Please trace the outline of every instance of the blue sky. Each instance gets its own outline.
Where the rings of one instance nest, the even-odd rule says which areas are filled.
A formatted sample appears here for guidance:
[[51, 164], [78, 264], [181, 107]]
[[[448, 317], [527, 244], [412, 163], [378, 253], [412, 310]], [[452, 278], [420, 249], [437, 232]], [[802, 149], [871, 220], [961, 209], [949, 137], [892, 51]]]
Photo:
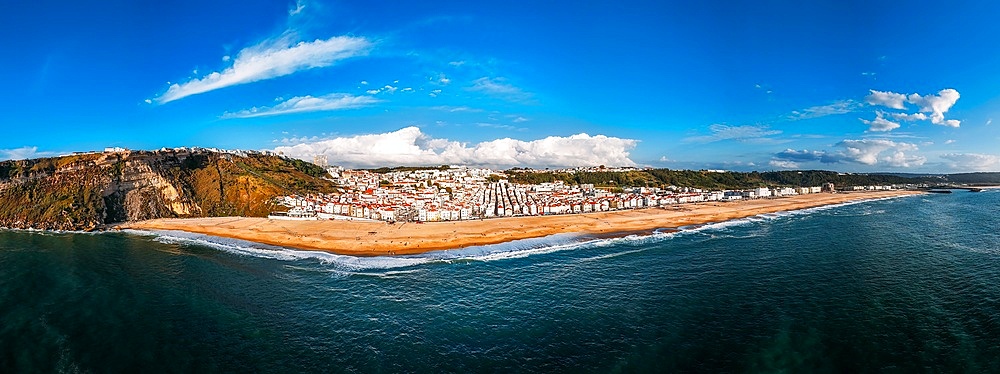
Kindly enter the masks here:
[[117, 146], [139, 149], [186, 146], [277, 150], [305, 160], [324, 153], [332, 163], [356, 166], [439, 164], [554, 167], [597, 164], [742, 170], [821, 169], [847, 171], [951, 172], [1000, 170], [1000, 102], [1000, 27], [995, 20], [1000, 4], [984, 1], [958, 4], [866, 2], [534, 2], [299, 1], [227, 1], [117, 2], [19, 1], [4, 3], [0, 17], [2, 59], [0, 101], [0, 159], [32, 157]]

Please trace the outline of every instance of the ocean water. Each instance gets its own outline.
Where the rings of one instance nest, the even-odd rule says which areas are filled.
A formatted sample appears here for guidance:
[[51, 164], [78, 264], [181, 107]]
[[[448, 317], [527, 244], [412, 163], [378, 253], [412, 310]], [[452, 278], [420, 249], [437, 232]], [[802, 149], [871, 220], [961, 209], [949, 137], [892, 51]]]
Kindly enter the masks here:
[[0, 372], [708, 372], [1000, 372], [1000, 191], [896, 198], [764, 216], [643, 237], [597, 239], [568, 235], [410, 257], [360, 258], [282, 249], [192, 235], [120, 233], [92, 234], [0, 231]]

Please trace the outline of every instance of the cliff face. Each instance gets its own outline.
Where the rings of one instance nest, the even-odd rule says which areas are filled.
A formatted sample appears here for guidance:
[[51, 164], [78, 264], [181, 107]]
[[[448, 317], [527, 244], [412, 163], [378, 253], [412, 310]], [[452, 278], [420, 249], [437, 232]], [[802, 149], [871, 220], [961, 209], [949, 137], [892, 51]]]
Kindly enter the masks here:
[[317, 166], [297, 160], [259, 154], [240, 155], [206, 151], [172, 151], [99, 153], [30, 160], [0, 162], [0, 227], [72, 230], [93, 230], [112, 223], [170, 217], [243, 216], [265, 216], [273, 207], [273, 198], [293, 193], [331, 192], [335, 189], [331, 183], [320, 178], [326, 173]]

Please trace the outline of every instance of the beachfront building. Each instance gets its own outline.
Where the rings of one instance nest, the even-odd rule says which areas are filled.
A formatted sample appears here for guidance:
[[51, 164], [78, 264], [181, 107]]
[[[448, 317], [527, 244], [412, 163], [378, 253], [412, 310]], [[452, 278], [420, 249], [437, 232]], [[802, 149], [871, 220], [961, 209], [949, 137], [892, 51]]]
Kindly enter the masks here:
[[[560, 181], [532, 184], [519, 184], [508, 181], [505, 174], [487, 169], [456, 167], [378, 173], [364, 170], [350, 170], [332, 166], [327, 168], [330, 178], [341, 187], [342, 191], [334, 194], [301, 196], [291, 195], [276, 199], [276, 203], [292, 209], [276, 216], [316, 219], [359, 219], [367, 220], [433, 222], [508, 217], [600, 212], [660, 207], [667, 208], [680, 204], [780, 197], [821, 192], [822, 187], [804, 187], [758, 188], [743, 190], [712, 191], [680, 186], [670, 186], [663, 188], [622, 186], [618, 188], [599, 187], [591, 185], [570, 185]], [[861, 190], [884, 190], [893, 186], [862, 186]]]
[[780, 188], [776, 189], [774, 195], [777, 196], [791, 196], [799, 194], [798, 193], [795, 188], [786, 187], [784, 188]]

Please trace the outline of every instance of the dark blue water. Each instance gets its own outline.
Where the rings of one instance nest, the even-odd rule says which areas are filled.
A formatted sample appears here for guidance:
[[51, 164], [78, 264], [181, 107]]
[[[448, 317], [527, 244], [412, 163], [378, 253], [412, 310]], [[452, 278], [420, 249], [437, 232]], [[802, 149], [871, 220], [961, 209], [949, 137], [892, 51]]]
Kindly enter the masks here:
[[1000, 195], [999, 191], [901, 198], [757, 218], [670, 235], [590, 241], [560, 237], [416, 257], [362, 259], [305, 252], [244, 248], [240, 243], [204, 244], [197, 237], [175, 238], [116, 233], [92, 235], [0, 231], [0, 371], [265, 372], [511, 372], [775, 372], [914, 372], [1000, 372]]

